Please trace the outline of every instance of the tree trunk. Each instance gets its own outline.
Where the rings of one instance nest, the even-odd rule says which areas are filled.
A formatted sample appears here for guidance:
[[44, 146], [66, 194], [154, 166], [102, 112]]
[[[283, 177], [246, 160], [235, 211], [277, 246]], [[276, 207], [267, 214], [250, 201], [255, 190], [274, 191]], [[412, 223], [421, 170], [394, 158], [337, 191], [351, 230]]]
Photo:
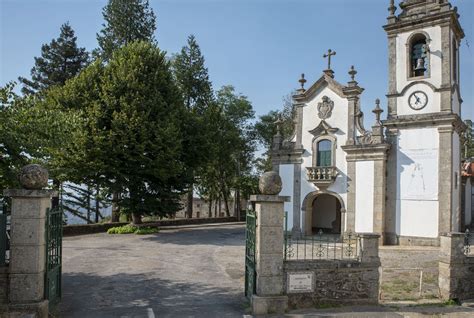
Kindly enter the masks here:
[[96, 184], [95, 202], [95, 223], [97, 223], [99, 222], [100, 208], [99, 196], [100, 188], [98, 184]]
[[191, 184], [190, 187], [190, 189], [187, 194], [187, 202], [186, 217], [188, 218], [192, 218], [193, 216], [193, 184]]
[[53, 189], [57, 191], [58, 191], [58, 196], [52, 197], [51, 202], [51, 207], [53, 208], [58, 207], [60, 202], [61, 188], [61, 183], [59, 180], [55, 179], [53, 179]]
[[132, 215], [132, 223], [135, 224], [142, 224], [142, 218], [141, 214], [137, 212], [133, 212]]
[[209, 218], [212, 217], [212, 199], [209, 199], [208, 204], [208, 216]]
[[222, 197], [220, 194], [218, 202], [218, 217], [220, 217], [222, 212], [221, 197]]
[[119, 198], [119, 193], [114, 191], [112, 195], [112, 209], [111, 222], [119, 222], [120, 220], [120, 208], [118, 204]]
[[87, 192], [86, 201], [87, 199], [86, 205], [87, 219], [87, 223], [90, 224], [92, 223], [91, 218], [91, 186], [89, 185], [87, 185]]
[[218, 197], [215, 201], [214, 212], [214, 217], [217, 217], [218, 215], [218, 204], [220, 200]]
[[228, 201], [227, 191], [224, 191], [223, 194], [223, 196], [225, 207], [226, 216], [229, 217], [230, 215], [230, 213]]

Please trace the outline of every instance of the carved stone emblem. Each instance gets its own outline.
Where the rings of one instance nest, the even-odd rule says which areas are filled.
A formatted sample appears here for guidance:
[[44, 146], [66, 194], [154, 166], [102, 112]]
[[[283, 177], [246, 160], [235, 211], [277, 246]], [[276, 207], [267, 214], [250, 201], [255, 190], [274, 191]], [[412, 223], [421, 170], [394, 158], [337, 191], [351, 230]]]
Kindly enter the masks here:
[[331, 117], [333, 108], [334, 108], [334, 103], [329, 97], [325, 96], [322, 98], [322, 102], [318, 103], [318, 115], [320, 119], [324, 119], [323, 120], [328, 118]]

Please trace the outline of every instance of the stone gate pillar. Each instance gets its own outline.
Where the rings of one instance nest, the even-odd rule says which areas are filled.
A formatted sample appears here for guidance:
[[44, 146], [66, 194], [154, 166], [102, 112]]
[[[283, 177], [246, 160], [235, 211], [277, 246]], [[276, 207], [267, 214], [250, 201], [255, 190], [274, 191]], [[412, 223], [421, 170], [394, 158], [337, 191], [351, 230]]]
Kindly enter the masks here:
[[47, 170], [37, 165], [28, 165], [21, 170], [20, 181], [24, 189], [9, 189], [4, 191], [4, 195], [10, 197], [12, 202], [11, 215], [10, 259], [9, 270], [9, 312], [29, 315], [35, 317], [48, 317], [48, 302], [44, 296], [45, 269], [46, 257], [46, 243], [45, 233], [47, 209], [51, 207], [51, 199], [55, 191], [41, 189], [47, 184], [48, 176]]
[[282, 313], [287, 309], [288, 303], [288, 298], [284, 294], [283, 286], [284, 286], [283, 264], [284, 254], [284, 202], [289, 202], [289, 197], [277, 196], [281, 189], [281, 179], [277, 173], [273, 171], [264, 174], [260, 179], [259, 187], [262, 194], [251, 196], [251, 200], [255, 205], [255, 209], [257, 221], [256, 232], [256, 294], [252, 298], [252, 314]]

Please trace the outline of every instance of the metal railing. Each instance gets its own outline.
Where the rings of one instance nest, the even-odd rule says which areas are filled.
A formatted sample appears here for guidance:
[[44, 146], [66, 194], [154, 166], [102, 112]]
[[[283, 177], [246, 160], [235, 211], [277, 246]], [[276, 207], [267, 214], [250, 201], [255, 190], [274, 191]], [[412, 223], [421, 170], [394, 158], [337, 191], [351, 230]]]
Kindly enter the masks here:
[[470, 231], [468, 230], [470, 229], [466, 229], [464, 236], [464, 242], [463, 251], [466, 256], [474, 256], [473, 253], [474, 251], [471, 250], [471, 245], [472, 245], [474, 241], [474, 237]]
[[308, 181], [312, 182], [319, 181], [330, 181], [334, 180], [337, 174], [337, 168], [333, 166], [329, 166], [327, 167], [306, 167], [307, 171]]
[[284, 249], [284, 261], [297, 260], [360, 260], [361, 252], [361, 237], [357, 234], [350, 233], [340, 234], [325, 234], [321, 229], [316, 235], [299, 237], [293, 238], [291, 232], [288, 231], [287, 212], [285, 212], [285, 226]]

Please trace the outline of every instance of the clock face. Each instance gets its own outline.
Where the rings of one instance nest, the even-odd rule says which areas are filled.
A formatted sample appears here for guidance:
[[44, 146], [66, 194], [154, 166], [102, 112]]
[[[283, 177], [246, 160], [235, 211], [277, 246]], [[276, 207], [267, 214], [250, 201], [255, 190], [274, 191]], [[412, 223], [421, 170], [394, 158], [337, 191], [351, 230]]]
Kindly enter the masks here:
[[428, 102], [428, 98], [426, 94], [424, 92], [420, 91], [416, 91], [411, 94], [409, 98], [409, 105], [412, 109], [416, 110], [420, 110], [424, 108], [427, 104]]

